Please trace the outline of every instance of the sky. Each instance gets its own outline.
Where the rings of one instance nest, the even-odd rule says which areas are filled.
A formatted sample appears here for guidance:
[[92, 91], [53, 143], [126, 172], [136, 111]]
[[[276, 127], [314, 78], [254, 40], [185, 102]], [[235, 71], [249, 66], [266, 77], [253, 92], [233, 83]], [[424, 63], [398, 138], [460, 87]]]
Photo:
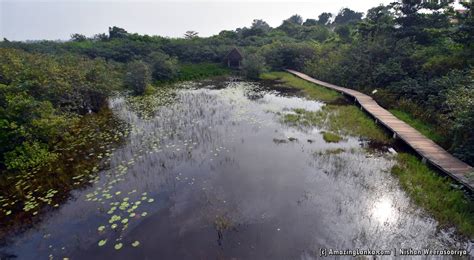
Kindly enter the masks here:
[[249, 26], [253, 19], [263, 19], [273, 27], [279, 26], [283, 20], [297, 13], [305, 18], [316, 18], [320, 13], [325, 12], [337, 13], [341, 8], [346, 7], [365, 13], [369, 8], [392, 2], [394, 0], [332, 0], [280, 1], [262, 0], [258, 1], [244, 0], [239, 1], [231, 0], [208, 1], [202, 0], [183, 0], [179, 1], [153, 0], [145, 1], [123, 0], [48, 0], [0, 0], [0, 39], [6, 38], [10, 40], [68, 40], [73, 32], [91, 36], [98, 33], [108, 33], [108, 26], [116, 26], [124, 28], [129, 32], [134, 33], [172, 37], [182, 37], [187, 30], [193, 30], [199, 32], [199, 36], [208, 36], [216, 34], [223, 30], [233, 30], [240, 27]]

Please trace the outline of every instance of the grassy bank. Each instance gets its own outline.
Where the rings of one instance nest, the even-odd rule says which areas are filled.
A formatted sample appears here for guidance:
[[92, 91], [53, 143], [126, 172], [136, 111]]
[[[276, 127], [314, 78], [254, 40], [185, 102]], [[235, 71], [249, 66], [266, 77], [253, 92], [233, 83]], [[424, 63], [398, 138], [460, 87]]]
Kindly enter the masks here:
[[381, 128], [377, 126], [373, 120], [357, 107], [352, 105], [342, 105], [330, 104], [338, 100], [345, 98], [337, 92], [301, 79], [285, 72], [272, 72], [262, 74], [261, 78], [265, 80], [274, 80], [279, 82], [279, 84], [301, 89], [309, 98], [330, 103], [323, 107], [320, 111], [313, 112], [300, 109], [294, 109], [295, 114], [288, 114], [284, 116], [283, 121], [290, 124], [306, 126], [318, 126], [327, 130], [335, 133], [361, 137], [370, 139], [385, 143], [390, 141], [386, 134]]
[[309, 111], [302, 109], [294, 109], [295, 114], [287, 114], [283, 116], [283, 122], [296, 126], [316, 126], [338, 134], [353, 136], [374, 140], [383, 143], [389, 143], [390, 141], [387, 134], [379, 127], [375, 123], [372, 119], [368, 117], [365, 113], [355, 106], [349, 105], [327, 105], [318, 111]]
[[335, 91], [315, 84], [302, 79], [295, 76], [289, 73], [285, 72], [271, 72], [267, 73], [260, 74], [260, 78], [264, 80], [271, 80], [279, 82], [281, 84], [287, 85], [301, 90], [309, 97], [313, 99], [328, 102], [333, 102], [343, 97], [342, 95]]
[[441, 135], [435, 131], [435, 127], [424, 122], [403, 111], [392, 109], [388, 110], [395, 116], [399, 119], [403, 121], [411, 126], [430, 139], [439, 144], [442, 144], [446, 142], [446, 139]]
[[211, 77], [227, 75], [232, 71], [218, 63], [183, 63], [179, 65], [179, 72], [176, 77], [171, 80], [165, 81], [157, 81], [154, 85], [160, 85], [178, 82], [183, 81], [188, 81], [208, 78]]
[[399, 154], [397, 158], [398, 164], [393, 167], [391, 173], [398, 177], [400, 184], [409, 195], [415, 203], [425, 209], [438, 220], [443, 227], [456, 226], [460, 233], [470, 238], [474, 238], [474, 202], [466, 197], [462, 191], [451, 188], [452, 181], [446, 177], [442, 177], [424, 164], [415, 156], [407, 154]]

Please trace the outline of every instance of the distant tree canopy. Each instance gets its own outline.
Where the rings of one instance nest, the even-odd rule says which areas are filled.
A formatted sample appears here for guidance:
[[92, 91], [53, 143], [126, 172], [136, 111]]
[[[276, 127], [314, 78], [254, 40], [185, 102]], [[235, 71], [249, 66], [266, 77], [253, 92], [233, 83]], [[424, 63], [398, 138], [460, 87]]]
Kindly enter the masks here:
[[84, 35], [75, 33], [76, 34], [72, 34], [71, 36], [71, 40], [74, 41], [79, 42], [88, 40], [86, 39], [88, 38]]
[[286, 22], [297, 25], [302, 25], [303, 23], [303, 19], [300, 15], [296, 14], [292, 16], [286, 20], [284, 21]]
[[328, 25], [330, 22], [331, 17], [332, 19], [332, 14], [330, 13], [325, 12], [321, 13], [318, 17], [318, 24], [323, 25]]
[[189, 30], [191, 31], [186, 31], [186, 33], [184, 35], [185, 38], [188, 39], [192, 39], [198, 37], [198, 35], [199, 33], [195, 31], [193, 31]]
[[334, 20], [334, 24], [337, 25], [344, 25], [350, 23], [356, 23], [360, 21], [361, 21], [363, 14], [362, 12], [356, 12], [348, 8], [342, 8], [336, 16]]
[[129, 35], [127, 31], [124, 29], [119, 27], [113, 26], [114, 27], [109, 27], [109, 38], [112, 39], [116, 39], [125, 38]]

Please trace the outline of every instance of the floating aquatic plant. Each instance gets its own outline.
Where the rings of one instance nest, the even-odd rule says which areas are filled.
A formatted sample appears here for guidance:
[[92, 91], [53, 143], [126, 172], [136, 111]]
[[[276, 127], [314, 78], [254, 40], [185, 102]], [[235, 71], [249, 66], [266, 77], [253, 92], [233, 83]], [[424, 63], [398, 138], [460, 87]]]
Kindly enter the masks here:
[[107, 239], [102, 239], [104, 240], [100, 240], [98, 243], [98, 246], [101, 247], [105, 245], [107, 241]]

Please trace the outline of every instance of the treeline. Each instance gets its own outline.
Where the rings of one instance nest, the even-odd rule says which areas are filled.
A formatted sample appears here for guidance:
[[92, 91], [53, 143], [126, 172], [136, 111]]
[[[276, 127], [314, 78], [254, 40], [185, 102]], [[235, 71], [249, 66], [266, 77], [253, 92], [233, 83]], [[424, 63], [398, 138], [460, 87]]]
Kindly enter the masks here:
[[[23, 87], [32, 77], [50, 81], [69, 82], [74, 85], [79, 81], [72, 77], [60, 78], [79, 69], [84, 76], [93, 67], [80, 64], [93, 64], [105, 70], [94, 77], [79, 77], [87, 83], [74, 86], [89, 86], [98, 91], [97, 98], [101, 99], [103, 91], [107, 91], [101, 80], [112, 80], [108, 87], [119, 85], [130, 87], [138, 94], [143, 93], [151, 82], [164, 82], [217, 74], [223, 69], [215, 64], [223, 63], [225, 56], [236, 45], [244, 55], [243, 71], [249, 78], [257, 78], [263, 70], [297, 69], [322, 80], [362, 91], [374, 96], [384, 107], [402, 110], [411, 116], [431, 125], [442, 138], [436, 141], [464, 161], [474, 165], [474, 112], [473, 61], [474, 23], [471, 3], [464, 3], [464, 11], [456, 11], [450, 5], [450, 0], [439, 3], [416, 0], [410, 0], [374, 7], [365, 14], [344, 8], [337, 14], [323, 13], [317, 17], [304, 20], [297, 14], [283, 21], [280, 26], [273, 28], [262, 20], [254, 20], [251, 26], [225, 31], [210, 37], [199, 37], [197, 32], [189, 31], [181, 38], [170, 38], [129, 33], [123, 28], [111, 27], [107, 34], [100, 34], [89, 37], [74, 33], [67, 42], [42, 41], [32, 42], [11, 42], [6, 39], [0, 43], [4, 56], [9, 58], [1, 60], [0, 79], [3, 88]], [[25, 92], [40, 102], [49, 102], [56, 111], [71, 111], [66, 103], [57, 101], [85, 97], [85, 110], [93, 108], [85, 93], [56, 91], [56, 85], [41, 81]], [[15, 69], [25, 74], [32, 67], [37, 68], [35, 76], [29, 74], [23, 78], [4, 76], [4, 71]], [[17, 67], [17, 62], [10, 61], [12, 56], [21, 57], [23, 67]], [[58, 92], [47, 97], [41, 94], [43, 89], [49, 89], [44, 93]], [[50, 68], [50, 62], [58, 67], [57, 72]], [[6, 101], [1, 101], [2, 109], [6, 109]], [[45, 64], [40, 66], [37, 61], [43, 59]], [[63, 97], [64, 93], [69, 93], [68, 99]]]

